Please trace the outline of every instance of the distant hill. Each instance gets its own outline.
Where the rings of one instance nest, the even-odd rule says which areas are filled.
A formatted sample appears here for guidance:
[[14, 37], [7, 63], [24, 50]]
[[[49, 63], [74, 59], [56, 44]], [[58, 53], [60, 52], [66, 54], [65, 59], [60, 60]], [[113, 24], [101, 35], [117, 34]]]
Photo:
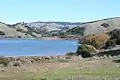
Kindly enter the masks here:
[[64, 32], [68, 30], [81, 24], [80, 22], [73, 23], [69, 22], [42, 22], [38, 21], [40, 22], [34, 22], [26, 23], [22, 22], [14, 24], [8, 24], [0, 22], [0, 31], [4, 32], [6, 34], [3, 36], [12, 37], [16, 37], [20, 36], [24, 38], [24, 37], [27, 38], [39, 38], [43, 36], [51, 37], [53, 33], [59, 34], [57, 33], [62, 32]]
[[49, 32], [52, 31], [65, 31], [77, 26], [81, 24], [80, 22], [73, 23], [71, 22], [43, 22], [37, 21], [39, 22], [35, 22], [25, 23], [25, 25], [30, 27], [39, 29], [45, 31]]
[[39, 21], [35, 22], [21, 22], [14, 24], [8, 24], [0, 22], [0, 31], [2, 38], [4, 34], [4, 37], [18, 37], [29, 38], [33, 38], [50, 37], [57, 36], [64, 37], [64, 38], [68, 36], [70, 37], [74, 36], [75, 38], [76, 36], [73, 35], [77, 35], [79, 38], [79, 34], [81, 36], [87, 36], [87, 35], [103, 33], [103, 32], [110, 31], [116, 28], [119, 29], [120, 29], [120, 18], [118, 17], [113, 17], [115, 18], [110, 18], [99, 20], [88, 22], [81, 23], [81, 22], [54, 22], [50, 21], [52, 22], [43, 22]]
[[86, 36], [89, 35], [102, 33], [108, 31], [110, 31], [116, 28], [119, 29], [120, 29], [120, 17], [113, 17], [115, 18], [110, 18], [99, 20], [89, 22], [83, 23], [82, 24], [67, 31], [68, 32], [72, 34], [77, 34]]
[[[0, 22], [0, 31], [4, 32], [6, 36], [23, 36], [24, 38], [25, 34], [25, 33], [20, 32], [16, 31], [16, 29], [10, 27], [4, 23]], [[17, 26], [17, 25], [16, 24], [16, 26]]]

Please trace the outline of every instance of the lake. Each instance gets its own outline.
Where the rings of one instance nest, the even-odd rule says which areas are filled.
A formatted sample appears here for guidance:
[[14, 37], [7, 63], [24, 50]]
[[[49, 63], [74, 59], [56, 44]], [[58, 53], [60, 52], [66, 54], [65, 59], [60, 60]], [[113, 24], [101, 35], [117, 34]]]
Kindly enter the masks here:
[[78, 41], [74, 40], [0, 40], [0, 55], [3, 56], [47, 56], [52, 55], [50, 56], [55, 55], [63, 55], [68, 52], [76, 52], [78, 45]]

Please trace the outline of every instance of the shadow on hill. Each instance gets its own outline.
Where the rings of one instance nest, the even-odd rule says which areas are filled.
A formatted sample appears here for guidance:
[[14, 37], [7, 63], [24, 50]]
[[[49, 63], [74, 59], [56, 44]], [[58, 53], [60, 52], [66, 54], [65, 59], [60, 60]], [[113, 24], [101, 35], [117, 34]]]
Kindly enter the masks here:
[[114, 60], [111, 62], [120, 63], [120, 59], [116, 59], [118, 60]]

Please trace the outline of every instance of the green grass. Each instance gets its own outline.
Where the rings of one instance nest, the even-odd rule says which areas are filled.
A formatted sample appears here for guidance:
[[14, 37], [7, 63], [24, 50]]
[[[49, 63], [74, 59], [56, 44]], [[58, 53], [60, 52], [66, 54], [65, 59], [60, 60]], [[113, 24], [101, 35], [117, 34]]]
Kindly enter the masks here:
[[[115, 77], [120, 76], [120, 69], [118, 66], [117, 68], [115, 63], [110, 62], [112, 61], [107, 61], [103, 60], [105, 61], [100, 60], [100, 61], [95, 63], [94, 65], [94, 63], [90, 64], [88, 64], [89, 60], [88, 63], [86, 59], [85, 62], [76, 62], [76, 64], [72, 64], [71, 62], [72, 66], [69, 66], [65, 68], [60, 68], [62, 69], [58, 68], [54, 69], [54, 71], [49, 70], [48, 72], [22, 72], [15, 73], [11, 72], [7, 73], [9, 72], [0, 72], [0, 80], [66, 80], [64, 79], [69, 80], [65, 78], [80, 77], [84, 77], [89, 79], [90, 78], [99, 78], [101, 77], [102, 79], [106, 78], [110, 78], [105, 80], [111, 80], [111, 77]], [[120, 64], [117, 64], [119, 67], [120, 65]], [[77, 80], [79, 80], [78, 78]], [[115, 80], [114, 78], [113, 80]], [[51, 64], [52, 66], [52, 63]]]
[[83, 70], [76, 70], [72, 68], [64, 68], [66, 69], [62, 69], [52, 72], [43, 72], [45, 73], [37, 72], [26, 72], [22, 73], [24, 72], [21, 73], [13, 74], [8, 77], [0, 78], [0, 80], [10, 80], [14, 79], [19, 80], [37, 80], [44, 79], [44, 78], [48, 80], [60, 79], [74, 76], [80, 76], [95, 77], [104, 77], [105, 75], [110, 76], [119, 76], [120, 74], [120, 69], [118, 68], [99, 68], [94, 71], [90, 71], [89, 69]]

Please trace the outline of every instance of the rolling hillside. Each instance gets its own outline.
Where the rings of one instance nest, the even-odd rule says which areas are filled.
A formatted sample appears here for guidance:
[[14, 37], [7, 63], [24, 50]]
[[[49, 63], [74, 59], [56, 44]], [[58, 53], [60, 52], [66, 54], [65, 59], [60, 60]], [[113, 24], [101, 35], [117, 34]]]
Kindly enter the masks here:
[[[41, 21], [35, 22], [28, 22], [27, 24], [27, 22], [12, 24], [8, 24], [0, 22], [0, 31], [4, 32], [5, 34], [4, 36], [10, 37], [12, 36], [16, 37], [29, 38], [27, 39], [31, 38], [35, 38], [39, 39], [37, 38], [48, 37], [57, 36], [61, 35], [59, 36], [64, 37], [71, 35], [73, 36], [75, 35], [80, 36], [78, 35], [82, 36], [86, 36], [89, 35], [102, 33], [108, 31], [110, 31], [116, 28], [119, 29], [120, 29], [120, 17], [115, 17], [113, 18], [109, 18], [101, 20], [99, 20], [88, 22], [83, 23], [79, 22], [74, 23], [68, 22], [39, 22]], [[65, 35], [63, 34], [64, 32], [65, 34]]]
[[108, 31], [110, 31], [116, 28], [119, 29], [120, 29], [120, 18], [118, 17], [113, 17], [115, 18], [111, 18], [100, 20], [89, 22], [84, 23], [67, 31], [68, 32], [72, 34], [76, 33], [77, 34], [87, 36], [87, 35], [96, 34], [102, 33]]

